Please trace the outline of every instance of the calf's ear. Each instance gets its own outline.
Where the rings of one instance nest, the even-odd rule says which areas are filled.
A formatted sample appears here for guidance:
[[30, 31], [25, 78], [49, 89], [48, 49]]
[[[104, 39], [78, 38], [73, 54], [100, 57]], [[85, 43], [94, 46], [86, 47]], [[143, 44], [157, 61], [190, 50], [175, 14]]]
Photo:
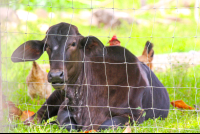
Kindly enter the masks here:
[[14, 62], [19, 62], [30, 61], [34, 61], [38, 59], [43, 53], [45, 51], [44, 46], [44, 42], [35, 40], [32, 40], [28, 41], [19, 46], [13, 53], [11, 57], [11, 60]]
[[83, 40], [82, 38], [80, 42], [81, 46], [82, 49], [85, 50], [85, 55], [90, 56], [88, 57], [97, 56], [103, 56], [103, 52], [105, 55], [105, 51], [103, 43], [97, 38], [93, 36], [87, 36], [89, 37], [84, 37]]

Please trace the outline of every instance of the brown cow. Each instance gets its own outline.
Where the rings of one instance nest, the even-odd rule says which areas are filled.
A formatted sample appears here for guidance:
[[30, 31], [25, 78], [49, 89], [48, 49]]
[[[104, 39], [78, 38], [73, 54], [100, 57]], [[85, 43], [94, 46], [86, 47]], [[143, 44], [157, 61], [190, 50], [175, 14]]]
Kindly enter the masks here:
[[[144, 120], [161, 117], [163, 119], [167, 117], [169, 109], [169, 97], [166, 89], [151, 70], [146, 65], [141, 63], [133, 54], [123, 47], [115, 46], [105, 47], [100, 40], [93, 36], [83, 37], [78, 31], [76, 26], [66, 23], [60, 23], [51, 27], [50, 27], [45, 38], [41, 41], [29, 41], [23, 44], [16, 49], [12, 56], [12, 61], [17, 62], [37, 60], [42, 54], [46, 50], [49, 56], [50, 66], [50, 71], [48, 75], [48, 79], [52, 84], [56, 90], [52, 94], [38, 111], [35, 115], [26, 120], [24, 123], [33, 122], [34, 117], [40, 122], [56, 115], [58, 115], [58, 121], [60, 125], [66, 125], [66, 129], [70, 130], [73, 129], [83, 130], [88, 129], [106, 129], [112, 126], [122, 126], [130, 120], [132, 124], [135, 120], [138, 123], [142, 123]], [[142, 115], [146, 112], [145, 116]]]

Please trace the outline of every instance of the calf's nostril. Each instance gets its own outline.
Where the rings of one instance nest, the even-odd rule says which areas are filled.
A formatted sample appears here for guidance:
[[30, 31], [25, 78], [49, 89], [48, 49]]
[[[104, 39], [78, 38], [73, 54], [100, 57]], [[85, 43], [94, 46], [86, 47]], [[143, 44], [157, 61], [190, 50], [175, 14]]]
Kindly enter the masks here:
[[48, 81], [53, 84], [62, 83], [64, 83], [64, 72], [63, 71], [59, 71], [57, 72], [50, 72], [48, 75]]
[[50, 72], [48, 75], [49, 79], [52, 79], [52, 76]]
[[61, 72], [60, 75], [60, 77], [63, 77], [63, 72]]

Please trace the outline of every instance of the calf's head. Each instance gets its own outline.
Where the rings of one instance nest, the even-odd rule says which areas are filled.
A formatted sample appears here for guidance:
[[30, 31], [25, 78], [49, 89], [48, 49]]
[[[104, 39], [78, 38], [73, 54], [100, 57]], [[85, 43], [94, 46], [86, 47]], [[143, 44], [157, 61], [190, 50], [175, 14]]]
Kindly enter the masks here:
[[10, 59], [14, 62], [34, 61], [36, 60], [42, 55], [44, 51], [46, 51], [49, 57], [50, 66], [50, 70], [48, 74], [48, 81], [52, 84], [55, 89], [64, 89], [64, 86], [66, 82], [71, 84], [75, 83], [76, 80], [82, 68], [84, 57], [102, 56], [103, 55], [103, 51], [104, 45], [97, 38], [92, 36], [84, 37], [80, 34], [76, 26], [66, 23], [59, 23], [49, 28], [46, 35], [44, 39], [40, 41], [38, 40], [31, 40], [24, 43], [17, 48], [13, 53]]

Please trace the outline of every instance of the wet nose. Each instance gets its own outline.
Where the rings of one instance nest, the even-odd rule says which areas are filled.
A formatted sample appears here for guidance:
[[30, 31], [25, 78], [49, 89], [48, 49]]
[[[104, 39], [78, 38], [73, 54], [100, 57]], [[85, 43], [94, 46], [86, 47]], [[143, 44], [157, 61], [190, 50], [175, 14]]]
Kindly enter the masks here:
[[54, 83], [63, 83], [64, 81], [64, 75], [63, 71], [59, 71], [57, 72], [49, 72], [48, 77], [48, 81]]

